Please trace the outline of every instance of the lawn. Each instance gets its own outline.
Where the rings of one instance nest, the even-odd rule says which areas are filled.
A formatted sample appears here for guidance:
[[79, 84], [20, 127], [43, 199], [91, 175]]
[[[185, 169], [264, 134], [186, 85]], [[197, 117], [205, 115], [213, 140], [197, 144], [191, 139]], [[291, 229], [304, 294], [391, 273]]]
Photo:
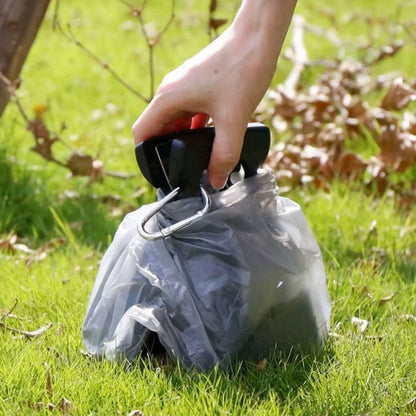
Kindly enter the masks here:
[[[56, 133], [66, 126], [60, 135], [67, 145], [56, 144], [56, 157], [65, 158], [75, 149], [99, 158], [107, 170], [129, 174], [124, 179], [108, 177], [90, 184], [87, 177], [69, 177], [68, 170], [48, 162], [30, 150], [34, 142], [14, 104], [10, 103], [0, 122], [0, 415], [127, 415], [137, 409], [136, 415], [320, 415], [325, 416], [416, 415], [416, 373], [414, 341], [416, 337], [416, 206], [400, 207], [393, 192], [380, 196], [365, 190], [362, 182], [332, 181], [329, 191], [295, 187], [284, 194], [301, 205], [322, 250], [332, 304], [331, 333], [322, 356], [286, 359], [273, 352], [261, 363], [240, 363], [228, 371], [217, 369], [208, 373], [198, 373], [145, 358], [126, 368], [123, 364], [91, 360], [85, 353], [79, 331], [99, 262], [124, 214], [154, 199], [154, 193], [138, 172], [134, 159], [130, 126], [146, 104], [116, 81], [112, 75], [53, 26], [56, 13], [66, 34], [70, 23], [72, 34], [135, 89], [148, 96], [150, 91], [147, 49], [137, 20], [126, 5], [116, 0], [106, 2], [73, 0], [61, 3], [54, 0], [24, 67], [18, 97], [30, 117], [44, 107], [43, 121]], [[358, 42], [364, 44], [371, 38], [377, 47], [392, 41], [392, 34], [370, 20], [401, 24], [415, 16], [416, 2], [354, 0], [344, 3], [304, 1], [298, 4], [297, 11], [309, 24], [335, 30], [346, 42], [346, 55], [361, 58]], [[175, 19], [155, 49], [155, 86], [165, 73], [207, 44], [208, 2], [177, 0]], [[416, 58], [414, 38], [409, 37], [406, 46], [396, 55], [372, 67], [374, 75], [397, 71], [405, 77], [415, 77]], [[326, 37], [311, 34], [304, 39], [310, 60], [331, 59], [339, 52]], [[149, 1], [144, 16], [149, 31], [161, 30], [170, 17], [170, 2]], [[273, 84], [284, 81], [292, 65], [282, 57]], [[220, 2], [216, 17], [231, 17], [237, 2]], [[314, 82], [318, 68], [305, 71], [305, 82]], [[414, 170], [404, 178], [407, 186], [416, 180]], [[357, 145], [365, 155], [367, 140]], [[397, 40], [406, 35], [398, 31]]]

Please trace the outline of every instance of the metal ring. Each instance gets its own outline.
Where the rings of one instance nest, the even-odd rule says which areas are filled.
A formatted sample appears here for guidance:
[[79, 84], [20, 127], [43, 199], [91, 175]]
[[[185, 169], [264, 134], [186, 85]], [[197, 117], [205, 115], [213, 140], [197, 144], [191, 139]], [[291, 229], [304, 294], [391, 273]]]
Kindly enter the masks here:
[[170, 201], [178, 195], [180, 191], [180, 187], [176, 188], [159, 201], [155, 203], [153, 208], [148, 211], [140, 220], [137, 226], [137, 230], [141, 237], [147, 240], [154, 240], [164, 238], [194, 222], [204, 215], [209, 211], [211, 204], [210, 197], [207, 191], [200, 185], [201, 196], [205, 206], [195, 214], [189, 217], [179, 221], [169, 226], [164, 228], [157, 232], [148, 232], [145, 228], [146, 223]]

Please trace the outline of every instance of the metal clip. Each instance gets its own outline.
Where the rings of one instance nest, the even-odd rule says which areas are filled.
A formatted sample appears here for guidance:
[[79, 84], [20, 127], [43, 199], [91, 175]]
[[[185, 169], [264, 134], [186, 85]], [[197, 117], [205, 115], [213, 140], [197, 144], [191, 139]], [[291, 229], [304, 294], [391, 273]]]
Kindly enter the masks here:
[[207, 191], [200, 185], [201, 196], [205, 206], [195, 214], [169, 226], [164, 228], [157, 232], [148, 232], [145, 228], [146, 223], [170, 201], [178, 195], [180, 191], [180, 186], [174, 189], [162, 199], [154, 204], [154, 207], [145, 214], [137, 226], [137, 230], [141, 237], [147, 240], [154, 240], [164, 238], [181, 229], [191, 224], [204, 215], [209, 211], [211, 204], [210, 197]]

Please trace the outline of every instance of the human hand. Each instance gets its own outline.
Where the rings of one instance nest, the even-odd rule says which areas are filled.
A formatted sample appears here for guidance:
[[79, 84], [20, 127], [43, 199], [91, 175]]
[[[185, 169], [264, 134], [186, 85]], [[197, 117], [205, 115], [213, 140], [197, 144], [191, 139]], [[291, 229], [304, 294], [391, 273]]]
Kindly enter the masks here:
[[[246, 0], [232, 24], [226, 31], [203, 50], [166, 76], [159, 87], [153, 100], [134, 124], [133, 132], [136, 143], [140, 142], [171, 131], [204, 127], [211, 116], [215, 126], [215, 137], [208, 170], [208, 178], [213, 188], [220, 189], [225, 185], [229, 175], [238, 162], [240, 155], [245, 131], [251, 115], [267, 90], [274, 72], [277, 59], [293, 10], [295, 2], [288, 0]], [[263, 19], [260, 15], [253, 19], [253, 12], [262, 13]], [[282, 2], [281, 9], [276, 8]]]

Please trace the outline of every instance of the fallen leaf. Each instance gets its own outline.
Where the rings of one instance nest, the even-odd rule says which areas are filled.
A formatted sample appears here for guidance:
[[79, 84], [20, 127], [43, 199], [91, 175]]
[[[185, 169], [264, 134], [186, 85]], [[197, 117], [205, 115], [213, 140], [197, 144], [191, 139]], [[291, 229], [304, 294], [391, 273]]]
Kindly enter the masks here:
[[71, 172], [75, 176], [92, 176], [93, 170], [93, 165], [94, 159], [91, 155], [86, 155], [76, 152], [69, 156], [71, 157], [67, 160], [66, 165]]
[[6, 330], [19, 334], [28, 338], [36, 338], [42, 336], [52, 325], [52, 323], [48, 323], [48, 324], [34, 331], [25, 331], [10, 327], [1, 322], [0, 323], [0, 327], [4, 328]]
[[367, 165], [360, 156], [354, 153], [350, 152], [343, 152], [340, 156], [335, 166], [338, 171], [342, 174], [347, 176], [356, 178], [366, 170]]
[[405, 404], [406, 411], [411, 412], [411, 413], [416, 412], [416, 397], [414, 397]]
[[268, 360], [264, 359], [260, 361], [259, 361], [256, 366], [255, 369], [257, 371], [264, 371], [267, 367], [267, 361]]
[[46, 388], [48, 395], [49, 399], [52, 400], [53, 398], [53, 390], [51, 378], [50, 368], [47, 368], [46, 379]]
[[352, 289], [357, 290], [358, 290], [363, 294], [371, 299], [373, 299], [373, 297], [370, 292], [367, 286], [352, 285]]
[[127, 415], [129, 416], [144, 416], [143, 412], [139, 410], [134, 410]]
[[379, 300], [378, 304], [381, 306], [383, 305], [389, 301], [393, 298], [395, 294], [394, 293], [390, 294], [390, 295], [383, 298]]
[[101, 199], [103, 203], [112, 207], [117, 207], [119, 206], [121, 201], [121, 197], [119, 195], [115, 194], [106, 194], [108, 195], [104, 195]]
[[210, 18], [209, 25], [211, 26], [209, 27], [215, 30], [215, 31], [222, 26], [228, 22], [228, 19], [224, 18]]
[[76, 409], [75, 408], [72, 402], [66, 398], [64, 397], [62, 397], [57, 407], [63, 415], [70, 415], [72, 410]]
[[325, 414], [325, 416], [329, 416], [331, 411], [333, 407], [333, 405], [330, 405], [326, 411]]
[[393, 81], [388, 90], [381, 103], [381, 107], [387, 110], [400, 110], [407, 106], [411, 101], [416, 101], [416, 90], [412, 88], [404, 82], [403, 78], [399, 77]]
[[416, 316], [410, 314], [407, 314], [400, 316], [407, 321], [412, 321], [416, 322]]
[[352, 317], [351, 319], [351, 323], [355, 326], [359, 327], [360, 332], [363, 333], [366, 331], [369, 325], [369, 321], [356, 317]]

